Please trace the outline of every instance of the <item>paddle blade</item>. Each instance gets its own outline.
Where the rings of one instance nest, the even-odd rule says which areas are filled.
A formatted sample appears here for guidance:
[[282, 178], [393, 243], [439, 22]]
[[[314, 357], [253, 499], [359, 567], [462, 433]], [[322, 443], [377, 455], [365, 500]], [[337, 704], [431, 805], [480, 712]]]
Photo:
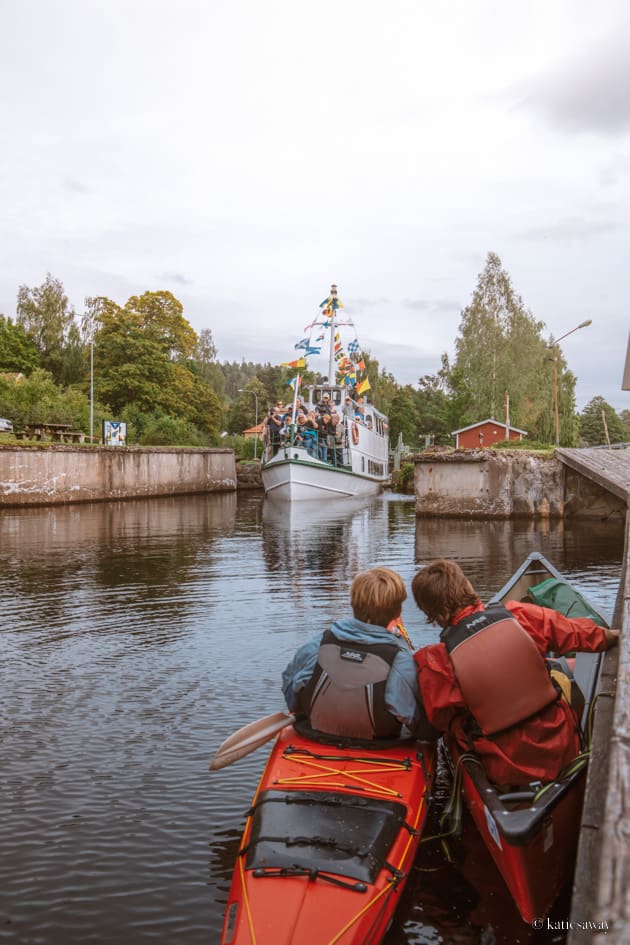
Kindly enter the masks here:
[[271, 739], [287, 725], [292, 723], [295, 718], [291, 713], [278, 712], [248, 724], [231, 735], [222, 743], [212, 760], [208, 770], [217, 770], [235, 762], [264, 744]]

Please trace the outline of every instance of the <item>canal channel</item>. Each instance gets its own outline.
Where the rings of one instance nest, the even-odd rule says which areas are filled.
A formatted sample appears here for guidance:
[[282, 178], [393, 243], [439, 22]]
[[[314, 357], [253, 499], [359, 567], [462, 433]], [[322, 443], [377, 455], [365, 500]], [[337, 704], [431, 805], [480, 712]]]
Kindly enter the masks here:
[[[389, 494], [354, 505], [276, 507], [258, 495], [229, 494], [28, 509], [5, 509], [0, 512], [0, 579], [2, 688], [0, 715], [0, 941], [39, 945], [142, 945], [198, 945], [218, 942], [240, 830], [267, 753], [264, 748], [220, 772], [209, 774], [208, 761], [219, 743], [239, 726], [282, 707], [279, 676], [297, 646], [348, 611], [348, 587], [357, 571], [381, 563], [399, 571], [408, 585], [418, 566], [435, 557], [455, 557], [484, 597], [490, 596], [532, 550], [540, 550], [607, 615], [613, 611], [623, 550], [623, 525], [570, 522], [416, 520], [413, 500]], [[538, 933], [522, 924], [475, 834], [466, 827], [449, 864], [437, 846], [423, 848], [386, 945], [490, 945], [563, 941], [559, 933]], [[437, 635], [408, 600], [402, 614], [416, 647], [434, 641]], [[559, 919], [568, 917], [567, 901], [558, 903]], [[438, 803], [448, 790], [446, 777], [438, 787]]]

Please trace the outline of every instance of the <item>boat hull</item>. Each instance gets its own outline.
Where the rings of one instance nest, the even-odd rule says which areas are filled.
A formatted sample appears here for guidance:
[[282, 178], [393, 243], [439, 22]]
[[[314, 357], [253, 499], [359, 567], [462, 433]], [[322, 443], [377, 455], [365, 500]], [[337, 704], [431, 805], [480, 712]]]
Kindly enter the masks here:
[[[574, 772], [545, 787], [543, 792], [531, 790], [528, 797], [517, 799], [516, 794], [529, 793], [527, 788], [506, 794], [488, 781], [479, 763], [468, 753], [464, 754], [455, 740], [447, 735], [444, 740], [451, 767], [455, 770], [461, 766], [463, 797], [470, 814], [506, 884], [524, 922], [530, 923], [535, 919], [546, 915], [571, 874], [575, 859], [586, 778], [586, 766], [577, 766]], [[521, 599], [530, 588], [550, 578], [563, 581], [562, 575], [540, 554], [531, 555], [493, 600], [504, 603], [508, 599]], [[585, 700], [585, 707], [582, 717], [582, 730], [587, 728], [588, 709], [597, 690], [601, 653], [579, 653], [575, 659], [574, 674]]]
[[247, 818], [231, 886], [221, 942], [230, 945], [379, 945], [387, 929], [413, 863], [428, 810], [429, 793], [434, 779], [435, 748], [412, 741], [398, 742], [390, 747], [367, 750], [364, 745], [342, 748], [311, 741], [288, 726], [282, 731], [272, 751]]
[[279, 453], [262, 466], [262, 480], [266, 494], [275, 498], [292, 501], [299, 500], [307, 501], [320, 498], [365, 497], [379, 494], [389, 480], [371, 478], [342, 467], [335, 467], [310, 457], [304, 449], [294, 449], [285, 453]]

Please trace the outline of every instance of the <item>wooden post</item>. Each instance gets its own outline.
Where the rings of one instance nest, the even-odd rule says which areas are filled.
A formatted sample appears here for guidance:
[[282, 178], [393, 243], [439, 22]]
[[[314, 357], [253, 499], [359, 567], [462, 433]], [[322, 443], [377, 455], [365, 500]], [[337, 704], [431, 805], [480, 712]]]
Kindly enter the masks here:
[[[630, 926], [630, 578], [630, 507], [626, 519], [625, 549], [613, 625], [622, 629], [620, 645], [606, 654], [601, 695], [598, 700], [593, 737], [593, 751], [589, 767], [588, 780], [580, 833], [568, 945], [626, 945]], [[598, 931], [584, 926], [588, 923], [607, 923], [607, 930]]]

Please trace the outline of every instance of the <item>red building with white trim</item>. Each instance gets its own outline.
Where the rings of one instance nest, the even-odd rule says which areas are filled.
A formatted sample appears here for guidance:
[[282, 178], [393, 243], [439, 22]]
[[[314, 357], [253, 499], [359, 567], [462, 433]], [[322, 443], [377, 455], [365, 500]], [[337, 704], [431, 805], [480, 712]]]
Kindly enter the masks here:
[[455, 447], [461, 449], [468, 448], [468, 449], [493, 446], [494, 444], [508, 440], [520, 441], [527, 435], [527, 431], [499, 422], [493, 419], [486, 419], [452, 432], [451, 436], [455, 436]]

